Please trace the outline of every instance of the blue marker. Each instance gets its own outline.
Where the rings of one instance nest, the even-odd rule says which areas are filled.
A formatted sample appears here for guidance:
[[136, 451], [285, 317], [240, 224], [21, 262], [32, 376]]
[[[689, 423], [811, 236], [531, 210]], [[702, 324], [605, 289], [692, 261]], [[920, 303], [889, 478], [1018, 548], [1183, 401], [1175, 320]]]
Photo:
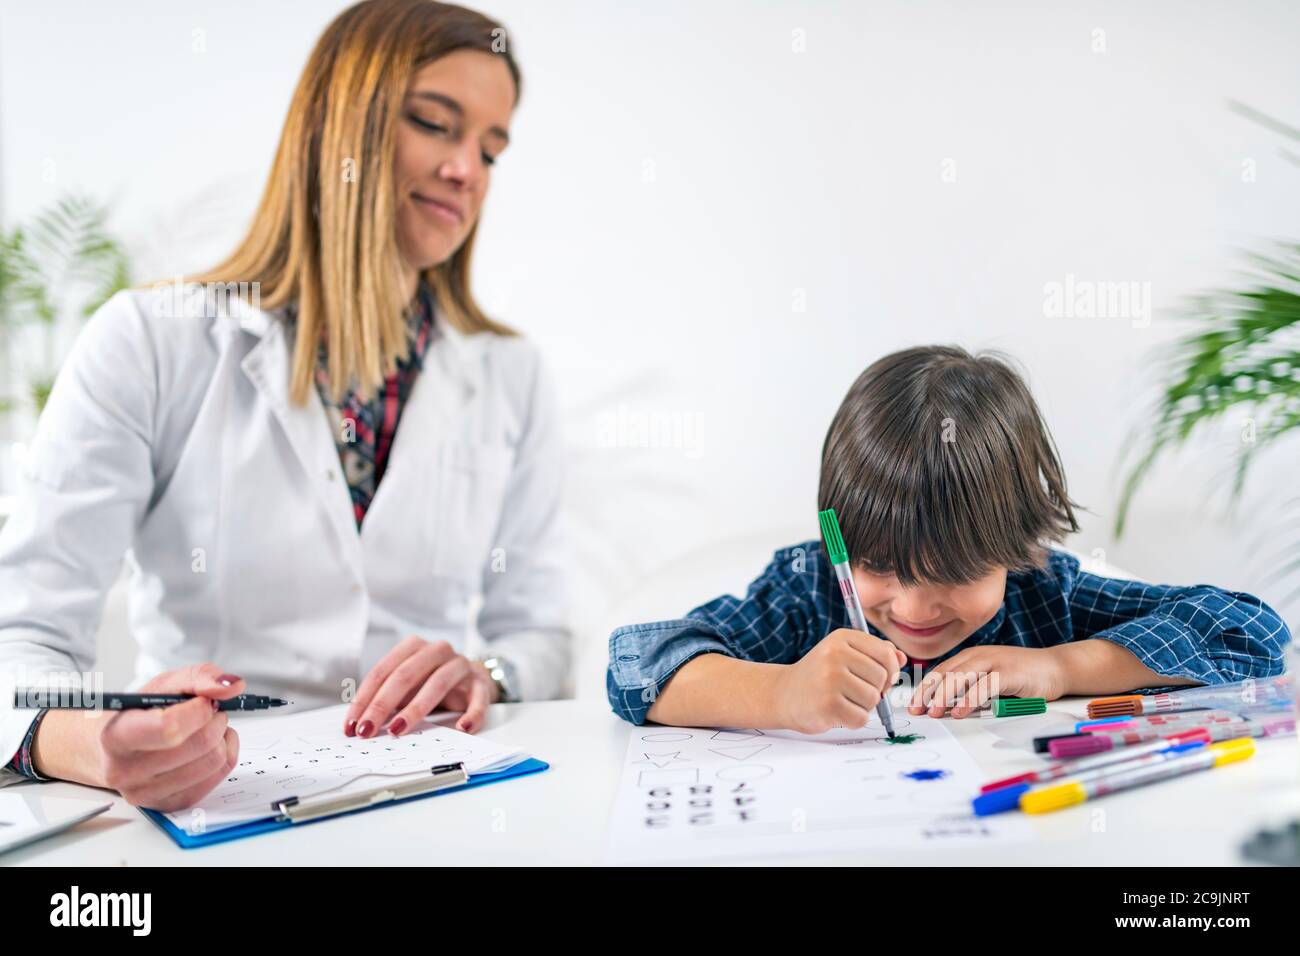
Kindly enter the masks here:
[[1091, 728], [1114, 723], [1118, 723], [1132, 720], [1131, 716], [1120, 716], [1083, 721], [1075, 724], [1075, 733], [1087, 732]]
[[1061, 781], [1053, 780], [1037, 787], [1029, 783], [1022, 783], [983, 793], [972, 800], [972, 808], [975, 816], [987, 816], [1019, 808], [1022, 795], [1033, 791], [1049, 789], [1065, 783], [1084, 783], [1113, 774], [1118, 771], [1126, 771], [1151, 766], [1182, 755], [1190, 751], [1208, 746], [1205, 740], [1198, 740], [1172, 745], [1152, 753], [1147, 753], [1119, 763], [1112, 763], [1070, 775], [1069, 780]]

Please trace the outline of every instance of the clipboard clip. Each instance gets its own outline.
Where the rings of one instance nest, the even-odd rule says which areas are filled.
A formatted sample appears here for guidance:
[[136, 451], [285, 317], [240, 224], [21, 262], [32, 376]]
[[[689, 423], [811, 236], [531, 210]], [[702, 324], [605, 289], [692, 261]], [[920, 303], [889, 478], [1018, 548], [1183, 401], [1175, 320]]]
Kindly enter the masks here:
[[301, 798], [296, 795], [271, 803], [278, 819], [299, 823], [348, 812], [464, 784], [470, 778], [462, 762], [432, 766], [428, 776], [387, 784], [371, 790], [332, 797], [326, 796]]

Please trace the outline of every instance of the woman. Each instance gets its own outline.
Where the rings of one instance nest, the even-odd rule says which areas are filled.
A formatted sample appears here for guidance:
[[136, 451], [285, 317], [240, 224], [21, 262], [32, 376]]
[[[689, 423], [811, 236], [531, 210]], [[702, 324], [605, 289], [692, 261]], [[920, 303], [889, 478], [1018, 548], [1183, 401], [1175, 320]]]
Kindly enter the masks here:
[[[120, 292], [90, 320], [61, 374], [33, 441], [28, 491], [0, 536], [0, 673], [21, 688], [90, 670], [102, 604], [128, 548], [134, 560], [130, 622], [139, 646], [135, 684], [152, 691], [199, 695], [174, 707], [116, 714], [15, 710], [0, 716], [0, 756], [9, 777], [59, 778], [116, 789], [133, 804], [170, 811], [194, 805], [237, 763], [238, 740], [212, 700], [246, 692], [286, 697], [300, 707], [350, 702], [343, 729], [348, 735], [403, 734], [436, 707], [463, 710], [458, 729], [476, 731], [492, 701], [559, 694], [569, 658], [556, 543], [560, 463], [555, 404], [534, 348], [482, 314], [468, 288], [477, 219], [518, 98], [520, 77], [499, 25], [474, 11], [424, 0], [369, 0], [344, 11], [322, 35], [297, 86], [264, 195], [248, 235], [227, 262], [187, 283], [180, 303], [160, 289]], [[493, 652], [485, 661], [464, 656], [472, 600], [482, 594], [476, 627]]]

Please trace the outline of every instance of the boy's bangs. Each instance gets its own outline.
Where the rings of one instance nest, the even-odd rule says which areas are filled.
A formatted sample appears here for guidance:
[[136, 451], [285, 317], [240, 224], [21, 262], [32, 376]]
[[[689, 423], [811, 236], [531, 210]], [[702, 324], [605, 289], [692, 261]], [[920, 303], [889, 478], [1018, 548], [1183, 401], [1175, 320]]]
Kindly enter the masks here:
[[921, 583], [960, 585], [979, 580], [996, 567], [1023, 568], [1036, 563], [1036, 556], [1022, 547], [1023, 533], [976, 511], [968, 488], [954, 479], [951, 460], [946, 468], [937, 460], [924, 460], [919, 468], [879, 468], [875, 476], [858, 487], [875, 488], [875, 494], [860, 494], [843, 509], [850, 517], [843, 521], [847, 549], [869, 572], [895, 575], [902, 584], [912, 586]]

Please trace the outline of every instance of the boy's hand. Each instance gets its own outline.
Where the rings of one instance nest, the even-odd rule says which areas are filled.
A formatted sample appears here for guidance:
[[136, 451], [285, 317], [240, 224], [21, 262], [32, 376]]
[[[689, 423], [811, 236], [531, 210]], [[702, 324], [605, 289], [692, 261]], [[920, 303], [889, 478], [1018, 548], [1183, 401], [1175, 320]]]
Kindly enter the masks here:
[[883, 694], [896, 682], [900, 668], [906, 663], [906, 656], [890, 643], [867, 633], [849, 629], [838, 629], [827, 635], [802, 659], [781, 669], [776, 685], [776, 704], [784, 726], [808, 734], [821, 733], [838, 726], [856, 729], [866, 725]]
[[1041, 697], [1051, 701], [1063, 695], [1065, 686], [1064, 670], [1056, 648], [1030, 648], [1003, 646], [981, 646], [964, 650], [937, 666], [920, 682], [908, 706], [908, 712], [914, 715], [925, 713], [932, 717], [942, 717], [948, 709], [953, 717], [962, 718], [977, 710], [995, 696]]

